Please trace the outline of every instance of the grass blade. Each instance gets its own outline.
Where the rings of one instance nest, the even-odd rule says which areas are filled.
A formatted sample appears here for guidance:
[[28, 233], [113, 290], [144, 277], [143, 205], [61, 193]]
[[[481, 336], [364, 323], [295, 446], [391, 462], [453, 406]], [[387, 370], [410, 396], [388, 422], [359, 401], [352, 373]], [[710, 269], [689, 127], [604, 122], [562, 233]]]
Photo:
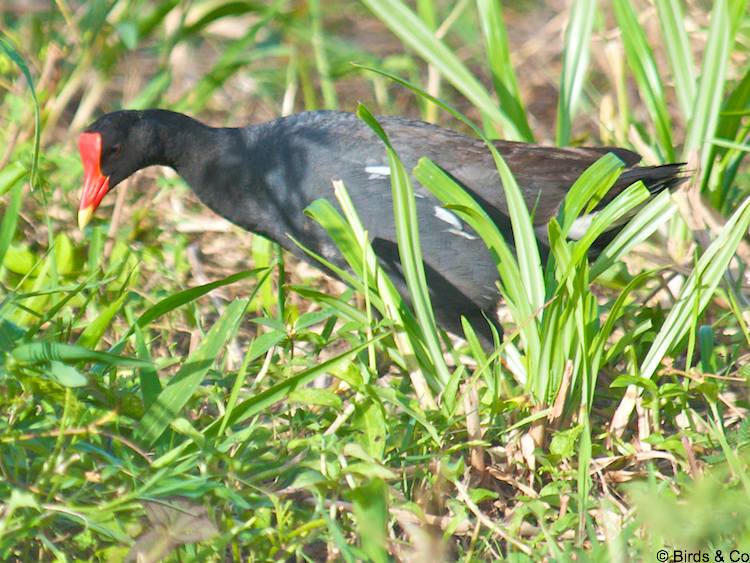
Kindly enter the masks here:
[[648, 43], [645, 32], [639, 22], [630, 0], [614, 0], [614, 10], [618, 24], [621, 31], [627, 59], [639, 88], [640, 94], [650, 114], [655, 126], [657, 138], [664, 158], [669, 161], [675, 160], [671, 130], [672, 131], [664, 89], [654, 57], [653, 53]]
[[526, 293], [515, 256], [496, 225], [478, 203], [435, 163], [426, 158], [421, 158], [413, 171], [416, 179], [427, 188], [448, 208], [455, 213], [475, 231], [479, 234], [489, 249], [501, 275], [500, 292], [519, 317], [532, 316], [532, 309], [526, 297]]
[[641, 377], [648, 378], [652, 377], [662, 359], [669, 350], [686, 332], [690, 324], [691, 316], [700, 314], [709, 303], [733, 256], [738, 245], [750, 227], [750, 197], [737, 210], [727, 222], [721, 233], [707, 249], [688, 278], [676, 302], [669, 313], [641, 365]]
[[151, 365], [147, 362], [134, 358], [129, 358], [109, 353], [90, 350], [81, 346], [57, 342], [34, 342], [18, 346], [11, 354], [14, 359], [20, 362], [33, 364], [50, 361], [73, 362], [97, 362], [112, 366], [118, 365], [125, 366], [145, 367]]
[[572, 120], [578, 104], [588, 66], [590, 54], [590, 41], [596, 9], [596, 0], [574, 0], [565, 35], [565, 45], [563, 53], [563, 64], [558, 102], [557, 118], [556, 141], [558, 145], [563, 146], [569, 144], [571, 136]]
[[680, 0], [656, 0], [661, 30], [674, 78], [674, 85], [681, 111], [684, 119], [688, 120], [692, 113], [696, 90], [695, 68], [686, 33], [682, 8]]
[[507, 138], [518, 140], [527, 140], [503, 108], [498, 108], [484, 87], [458, 58], [453, 51], [440, 41], [418, 16], [402, 0], [363, 0], [364, 4], [406, 45], [418, 53], [424, 60], [438, 69], [452, 85], [476, 106], [488, 119], [501, 125]]
[[527, 120], [526, 111], [522, 102], [515, 71], [510, 56], [510, 48], [506, 29], [504, 21], [501, 2], [494, 0], [477, 0], [477, 7], [479, 14], [479, 20], [484, 35], [488, 61], [495, 90], [500, 102], [500, 106], [514, 124], [522, 139], [533, 143], [534, 137]]
[[386, 133], [368, 110], [360, 103], [356, 114], [371, 127], [386, 146], [391, 173], [392, 197], [397, 241], [401, 264], [413, 306], [437, 376], [441, 384], [441, 391], [451, 377], [442, 353], [439, 336], [426, 279], [419, 235], [419, 226], [414, 191], [406, 171], [397, 154], [391, 145]]
[[561, 237], [565, 238], [574, 222], [584, 209], [593, 207], [607, 192], [619, 177], [624, 165], [614, 154], [608, 153], [584, 171], [582, 175], [575, 182], [567, 194], [560, 208], [558, 215], [561, 231]]
[[331, 77], [331, 72], [330, 63], [326, 52], [322, 27], [321, 0], [309, 0], [312, 34], [311, 40], [317, 68], [320, 79], [320, 86], [323, 97], [324, 107], [328, 109], [334, 109], [338, 107], [338, 102], [334, 83]]
[[[264, 275], [258, 285], [260, 286], [264, 278], [270, 272], [266, 269], [256, 269], [247, 271], [235, 273], [223, 279], [212, 282], [199, 286], [192, 287], [174, 294], [160, 301], [148, 309], [138, 317], [136, 322], [139, 327], [145, 327], [156, 319], [204, 295], [217, 288], [225, 286], [263, 273]], [[128, 334], [132, 334], [133, 329], [132, 327]]]
[[649, 199], [650, 193], [643, 183], [639, 181], [622, 192], [595, 216], [590, 227], [581, 239], [575, 242], [572, 257], [573, 264], [578, 264], [583, 260], [592, 244], [610, 227], [617, 224], [620, 220]]
[[151, 444], [158, 439], [170, 423], [174, 420], [200, 384], [221, 350], [234, 335], [245, 312], [249, 301], [244, 299], [232, 302], [217, 322], [211, 328], [197, 349], [188, 357], [169, 383], [159, 394], [155, 401], [145, 412], [137, 429], [137, 434], [144, 442]]
[[617, 235], [604, 249], [591, 267], [589, 280], [593, 281], [608, 269], [632, 248], [645, 240], [663, 224], [667, 222], [677, 211], [669, 193], [665, 191], [658, 195], [645, 205], [638, 213]]
[[120, 296], [101, 311], [95, 320], [87, 324], [77, 340], [77, 344], [87, 348], [92, 348], [96, 346], [111, 323], [114, 317], [124, 304], [129, 295], [128, 291], [124, 290]]
[[[156, 400], [159, 394], [162, 390], [162, 386], [155, 366], [151, 365], [150, 366], [141, 368], [138, 373], [141, 390], [141, 394], [144, 410], [147, 410]], [[152, 357], [147, 345], [142, 329], [136, 324], [134, 333], [135, 339], [135, 348], [140, 358], [148, 362], [152, 362]]]
[[[520, 276], [523, 281], [523, 290], [533, 311], [541, 311], [545, 298], [544, 280], [538, 246], [529, 212], [515, 178], [492, 142], [465, 116], [449, 105], [410, 83], [394, 75], [378, 69], [362, 67], [387, 77], [409, 89], [440, 107], [469, 127], [482, 139], [493, 157], [505, 195], [511, 221], [516, 252], [518, 260], [513, 257], [512, 261], [517, 263]], [[474, 202], [473, 198], [469, 198], [466, 202], [476, 210], [480, 216], [486, 216], [485, 212]], [[450, 207], [450, 201], [445, 203]], [[529, 317], [524, 317], [527, 322]]]
[[370, 341], [349, 350], [314, 367], [298, 373], [237, 405], [231, 415], [229, 425], [237, 424], [257, 414], [276, 403], [284, 399], [293, 391], [309, 383], [322, 374], [331, 373], [344, 363], [349, 361], [355, 356], [387, 335], [383, 334], [375, 337]]
[[0, 266], [3, 265], [6, 254], [15, 234], [19, 215], [23, 198], [23, 185], [24, 187], [23, 177], [20, 177], [14, 184], [11, 189], [8, 204], [3, 214], [2, 222], [0, 224]]
[[[701, 167], [703, 171], [708, 171], [708, 159], [712, 153], [709, 147], [703, 146], [714, 137], [723, 96], [725, 79], [729, 55], [729, 50], [732, 40], [727, 32], [729, 21], [726, 0], [717, 0], [712, 11], [708, 40], [701, 65], [702, 72], [685, 142], [683, 154], [687, 158], [695, 151], [701, 151]], [[719, 202], [718, 194], [711, 199], [715, 204]]]
[[0, 47], [6, 54], [21, 70], [28, 85], [32, 97], [34, 112], [34, 145], [31, 169], [30, 183], [33, 189], [36, 185], [40, 147], [41, 125], [40, 108], [33, 80], [27, 64], [12, 44], [7, 40], [3, 34], [0, 34]]

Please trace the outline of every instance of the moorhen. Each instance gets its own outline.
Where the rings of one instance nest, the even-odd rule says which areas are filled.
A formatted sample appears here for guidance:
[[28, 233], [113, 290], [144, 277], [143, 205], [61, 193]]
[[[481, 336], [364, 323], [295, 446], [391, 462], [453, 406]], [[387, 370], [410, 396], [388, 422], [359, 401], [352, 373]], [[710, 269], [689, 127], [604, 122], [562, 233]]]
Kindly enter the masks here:
[[[83, 229], [106, 193], [135, 172], [150, 165], [170, 166], [185, 180], [205, 205], [240, 227], [269, 238], [302, 259], [311, 259], [290, 240], [289, 235], [338, 266], [346, 265], [325, 231], [302, 211], [317, 198], [325, 198], [336, 204], [331, 180], [342, 179], [370, 236], [375, 253], [403, 296], [408, 294], [401, 270], [394, 224], [388, 163], [383, 143], [364, 122], [352, 113], [333, 111], [306, 112], [243, 128], [213, 128], [180, 113], [157, 109], [138, 111], [118, 111], [101, 116], [82, 133], [78, 143], [86, 177], [77, 220]], [[465, 316], [473, 325], [485, 347], [491, 347], [491, 331], [486, 319], [494, 320], [499, 297], [496, 285], [498, 271], [481, 239], [453, 213], [443, 207], [428, 190], [414, 182], [425, 271], [438, 322], [453, 333], [461, 334], [460, 315]], [[641, 156], [622, 148], [555, 148], [508, 141], [494, 141], [515, 177], [529, 207], [534, 209], [533, 222], [543, 256], [546, 252], [547, 222], [555, 216], [568, 190], [581, 173], [605, 153], [614, 152], [628, 167], [602, 201], [600, 208], [629, 185], [641, 179], [653, 194], [681, 183], [680, 164], [634, 168]], [[482, 141], [428, 123], [396, 117], [377, 118], [408, 171], [413, 169], [420, 157], [427, 156], [467, 189], [479, 202], [511, 242], [512, 233], [504, 194], [493, 159]], [[591, 214], [577, 219], [568, 237], [581, 238], [591, 221]], [[591, 250], [601, 250], [606, 241], [600, 239]]]

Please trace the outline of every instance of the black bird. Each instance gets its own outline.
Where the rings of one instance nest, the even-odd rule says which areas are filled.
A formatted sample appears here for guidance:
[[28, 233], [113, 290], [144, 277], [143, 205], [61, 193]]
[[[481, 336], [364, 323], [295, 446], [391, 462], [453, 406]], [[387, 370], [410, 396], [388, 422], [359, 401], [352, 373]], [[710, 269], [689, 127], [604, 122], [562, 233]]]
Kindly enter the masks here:
[[[346, 265], [325, 231], [302, 211], [318, 197], [335, 203], [331, 181], [342, 179], [370, 235], [375, 252], [403, 295], [407, 294], [397, 249], [388, 165], [383, 143], [355, 114], [332, 111], [306, 112], [243, 128], [213, 128], [180, 113], [157, 109], [138, 111], [118, 111], [101, 116], [82, 133], [78, 142], [86, 176], [78, 217], [81, 229], [87, 224], [106, 193], [135, 172], [150, 165], [170, 166], [185, 180], [206, 206], [244, 229], [266, 236], [301, 258], [311, 261], [290, 239], [289, 235], [338, 266]], [[488, 348], [491, 342], [491, 331], [484, 317], [494, 319], [499, 296], [496, 287], [498, 272], [483, 241], [423, 187], [415, 182], [416, 203], [426, 276], [438, 322], [451, 331], [461, 335], [460, 315], [466, 316]], [[586, 168], [609, 151], [618, 156], [627, 167], [602, 202], [600, 208], [635, 181], [642, 180], [653, 194], [681, 183], [681, 164], [635, 167], [641, 156], [623, 148], [555, 148], [508, 141], [493, 142], [512, 171], [533, 214], [534, 226], [543, 256], [547, 251], [547, 223], [555, 216], [570, 187]], [[412, 170], [421, 156], [430, 158], [472, 194], [496, 223], [509, 242], [513, 240], [505, 197], [492, 156], [482, 141], [434, 125], [397, 117], [380, 117], [379, 121], [408, 170]], [[583, 216], [573, 225], [569, 238], [581, 238], [592, 217]], [[612, 236], [607, 232], [591, 250], [597, 253]]]

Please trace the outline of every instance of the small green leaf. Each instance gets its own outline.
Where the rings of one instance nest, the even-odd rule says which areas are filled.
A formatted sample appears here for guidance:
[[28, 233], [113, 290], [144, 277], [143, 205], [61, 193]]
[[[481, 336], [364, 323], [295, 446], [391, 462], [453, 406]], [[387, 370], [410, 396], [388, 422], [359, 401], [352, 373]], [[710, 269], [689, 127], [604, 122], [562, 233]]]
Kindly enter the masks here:
[[27, 245], [23, 244], [19, 245], [13, 244], [7, 248], [3, 265], [10, 271], [21, 275], [25, 275], [31, 272], [37, 262], [37, 258], [29, 249]]
[[346, 474], [358, 475], [368, 478], [380, 478], [389, 480], [393, 480], [397, 478], [397, 474], [381, 464], [373, 462], [356, 462], [348, 465], [343, 471]]
[[614, 379], [610, 385], [611, 388], [620, 388], [632, 385], [643, 388], [656, 397], [659, 391], [655, 383], [649, 379], [630, 375], [621, 375]]
[[499, 496], [497, 492], [482, 488], [473, 488], [469, 490], [469, 496], [474, 503], [478, 504], [485, 501], [497, 499]]
[[87, 378], [76, 369], [73, 367], [58, 361], [51, 361], [48, 373], [51, 379], [63, 386], [72, 388], [85, 386], [87, 382]]
[[368, 401], [363, 405], [358, 405], [355, 413], [354, 426], [363, 433], [363, 437], [358, 441], [369, 455], [376, 460], [381, 460], [385, 449], [386, 427], [382, 404], [375, 401]]
[[549, 449], [550, 453], [564, 459], [570, 459], [576, 452], [576, 443], [583, 430], [583, 425], [577, 425], [567, 430], [556, 432], [552, 438]]
[[325, 389], [319, 389], [307, 387], [295, 390], [290, 393], [288, 398], [289, 402], [308, 405], [331, 407], [337, 409], [342, 408], [342, 401], [336, 394], [329, 390]]
[[138, 32], [138, 26], [134, 21], [126, 20], [118, 23], [115, 27], [120, 38], [127, 49], [132, 51], [137, 47], [139, 39]]

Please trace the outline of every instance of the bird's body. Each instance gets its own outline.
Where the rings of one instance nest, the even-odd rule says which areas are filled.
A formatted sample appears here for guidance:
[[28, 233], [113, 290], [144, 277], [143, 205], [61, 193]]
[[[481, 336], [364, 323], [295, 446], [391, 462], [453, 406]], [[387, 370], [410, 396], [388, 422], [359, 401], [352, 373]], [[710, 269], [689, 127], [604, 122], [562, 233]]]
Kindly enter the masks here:
[[[268, 237], [300, 257], [309, 259], [289, 237], [293, 237], [338, 266], [346, 265], [325, 231], [302, 211], [316, 199], [324, 198], [336, 204], [331, 181], [342, 180], [371, 238], [374, 250], [402, 293], [407, 293], [398, 258], [388, 163], [384, 145], [374, 132], [353, 114], [329, 111], [307, 112], [244, 128], [211, 128], [181, 114], [160, 110], [114, 112], [100, 118], [82, 135], [81, 152], [88, 176], [81, 207], [87, 219], [109, 189], [137, 170], [152, 164], [172, 166], [209, 208], [243, 228]], [[416, 205], [427, 281], [439, 321], [450, 330], [458, 332], [461, 314], [474, 323], [484, 342], [488, 344], [490, 331], [482, 316], [492, 319], [498, 300], [497, 269], [481, 239], [453, 213], [443, 208], [429, 191], [415, 182]], [[426, 123], [394, 117], [378, 118], [408, 171], [412, 170], [421, 156], [431, 159], [469, 191], [511, 241], [511, 228], [504, 194], [492, 156], [482, 141]], [[534, 226], [543, 254], [546, 250], [547, 222], [556, 215], [567, 191], [583, 171], [605, 153], [613, 152], [631, 167], [641, 159], [637, 154], [618, 148], [562, 149], [502, 141], [495, 143], [514, 175], [533, 214]], [[626, 187], [641, 179], [654, 193], [680, 183], [679, 164], [626, 169], [602, 202], [603, 206]], [[97, 172], [98, 167], [99, 184], [88, 178]], [[87, 197], [87, 192], [94, 193], [97, 184], [99, 195]], [[585, 217], [577, 227], [585, 229]], [[571, 238], [582, 236], [572, 230]]]

